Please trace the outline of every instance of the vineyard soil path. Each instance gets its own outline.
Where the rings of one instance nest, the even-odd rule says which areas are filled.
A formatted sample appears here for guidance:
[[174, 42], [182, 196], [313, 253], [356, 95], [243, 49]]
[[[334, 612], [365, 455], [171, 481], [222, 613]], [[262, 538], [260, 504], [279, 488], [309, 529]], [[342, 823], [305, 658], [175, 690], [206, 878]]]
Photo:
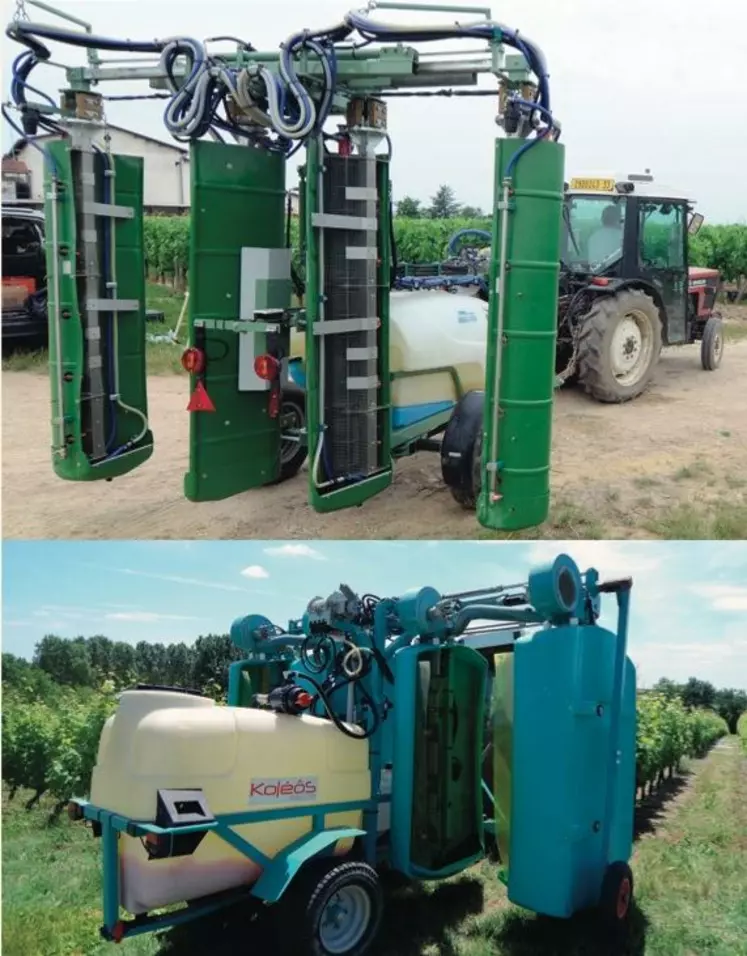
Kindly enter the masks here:
[[[160, 375], [149, 379], [149, 400], [156, 447], [153, 459], [134, 473], [109, 483], [66, 483], [54, 477], [50, 463], [49, 388], [46, 376], [37, 372], [6, 372], [3, 376], [3, 530], [6, 538], [208, 538], [212, 539], [279, 538], [471, 538], [481, 531], [473, 515], [462, 511], [442, 484], [438, 455], [423, 453], [397, 463], [393, 487], [361, 508], [318, 516], [307, 504], [306, 472], [282, 486], [244, 493], [226, 501], [195, 504], [183, 499], [182, 482], [187, 460], [188, 434], [185, 378]], [[629, 405], [607, 406], [594, 403], [577, 390], [565, 390], [556, 398], [552, 481], [555, 509], [567, 504], [594, 515], [609, 536], [628, 537], [645, 536], [645, 522], [636, 518], [645, 486], [646, 508], [665, 508], [687, 498], [745, 500], [744, 491], [734, 491], [737, 476], [747, 475], [747, 341], [728, 344], [722, 367], [715, 374], [701, 371], [698, 348], [665, 349], [651, 390]], [[700, 461], [705, 470], [693, 483], [674, 479], [677, 473]], [[542, 532], [568, 537], [567, 526]]]

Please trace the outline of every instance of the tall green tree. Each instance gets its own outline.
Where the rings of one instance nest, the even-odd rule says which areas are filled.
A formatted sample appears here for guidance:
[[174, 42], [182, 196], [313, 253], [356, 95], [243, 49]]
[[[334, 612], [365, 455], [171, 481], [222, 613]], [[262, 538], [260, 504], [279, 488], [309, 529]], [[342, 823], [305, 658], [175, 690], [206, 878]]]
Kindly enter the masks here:
[[729, 732], [733, 734], [737, 734], [737, 724], [741, 715], [747, 711], [747, 693], [743, 691], [735, 689], [722, 689], [717, 692], [715, 696], [714, 708], [719, 715], [725, 720], [729, 728]]
[[36, 647], [34, 662], [60, 684], [75, 686], [92, 686], [95, 681], [84, 637], [70, 640], [47, 634]]
[[682, 700], [686, 707], [691, 708], [700, 707], [709, 709], [713, 708], [716, 696], [716, 688], [709, 682], [692, 677], [687, 682], [682, 689], [681, 694]]
[[663, 694], [669, 700], [682, 696], [682, 686], [674, 682], [667, 678], [661, 678], [652, 688], [654, 692]]
[[455, 196], [454, 190], [449, 186], [444, 184], [440, 186], [436, 193], [432, 198], [429, 213], [430, 218], [437, 219], [443, 219], [454, 218], [459, 212], [460, 208]]
[[476, 219], [485, 218], [485, 214], [481, 208], [479, 207], [469, 205], [465, 205], [460, 208], [458, 213], [460, 217], [467, 219]]
[[412, 197], [406, 196], [396, 203], [395, 212], [397, 217], [408, 218], [421, 218], [423, 214], [422, 205], [421, 201]]

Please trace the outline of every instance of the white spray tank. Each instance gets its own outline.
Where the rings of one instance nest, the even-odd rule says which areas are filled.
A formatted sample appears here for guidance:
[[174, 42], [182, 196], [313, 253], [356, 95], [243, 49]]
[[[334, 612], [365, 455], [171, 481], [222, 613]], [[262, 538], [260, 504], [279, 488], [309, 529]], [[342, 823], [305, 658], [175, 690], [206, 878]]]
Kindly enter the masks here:
[[[371, 791], [367, 740], [355, 740], [341, 733], [331, 721], [309, 716], [294, 717], [256, 709], [220, 706], [210, 699], [175, 691], [139, 690], [123, 692], [118, 709], [103, 728], [89, 797], [94, 805], [145, 822], [156, 822], [157, 790], [202, 789], [207, 807], [213, 816], [257, 809], [309, 806], [369, 799]], [[141, 839], [121, 835], [121, 905], [133, 914], [252, 883], [260, 876], [260, 867], [213, 833], [208, 833], [191, 855], [169, 859], [150, 859]], [[238, 826], [233, 829], [270, 858], [311, 829], [311, 816]], [[362, 816], [359, 811], [326, 816], [326, 826], [361, 827]], [[350, 841], [341, 841], [335, 850], [339, 854], [350, 851]]]
[[392, 373], [404, 373], [404, 377], [392, 379], [393, 424], [395, 428], [409, 424], [449, 403], [456, 403], [458, 396], [452, 370], [457, 374], [463, 392], [484, 388], [488, 305], [476, 296], [440, 291], [394, 291], [390, 296], [390, 368]]
[[[488, 305], [476, 296], [439, 290], [395, 291], [390, 293], [390, 371], [393, 376], [392, 385], [393, 427], [402, 427], [456, 402], [458, 396], [453, 376], [449, 369], [454, 369], [464, 392], [484, 388]], [[293, 333], [291, 340], [291, 354], [293, 358], [304, 358], [306, 341], [301, 333]]]

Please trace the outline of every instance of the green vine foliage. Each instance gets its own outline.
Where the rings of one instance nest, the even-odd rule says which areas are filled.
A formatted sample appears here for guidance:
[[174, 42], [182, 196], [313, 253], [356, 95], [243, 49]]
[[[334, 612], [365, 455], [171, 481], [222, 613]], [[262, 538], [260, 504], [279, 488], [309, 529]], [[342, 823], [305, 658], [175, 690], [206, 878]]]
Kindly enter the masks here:
[[[88, 792], [102, 728], [116, 706], [115, 684], [107, 680], [100, 689], [87, 691], [59, 688], [53, 699], [29, 700], [14, 691], [5, 692], [2, 719], [3, 753], [3, 778], [11, 789], [31, 789], [37, 799], [46, 792], [61, 803]], [[701, 757], [727, 730], [725, 722], [711, 711], [686, 709], [678, 698], [673, 700], [660, 694], [646, 693], [639, 696], [637, 711], [637, 787], [644, 788], [661, 782], [667, 772], [671, 774], [685, 757]], [[225, 692], [217, 681], [208, 681], [204, 691], [220, 704], [225, 704]]]
[[[426, 263], [442, 261], [446, 255], [448, 242], [452, 235], [461, 229], [478, 229], [491, 232], [491, 219], [436, 219], [395, 217], [394, 232], [399, 262]], [[145, 218], [145, 255], [150, 276], [172, 280], [188, 273], [190, 215], [178, 216], [150, 216]], [[726, 282], [735, 282], [747, 274], [747, 224], [705, 225], [690, 242], [690, 264], [718, 269]], [[290, 243], [293, 250], [295, 267], [302, 273], [298, 219], [293, 217], [290, 224]]]

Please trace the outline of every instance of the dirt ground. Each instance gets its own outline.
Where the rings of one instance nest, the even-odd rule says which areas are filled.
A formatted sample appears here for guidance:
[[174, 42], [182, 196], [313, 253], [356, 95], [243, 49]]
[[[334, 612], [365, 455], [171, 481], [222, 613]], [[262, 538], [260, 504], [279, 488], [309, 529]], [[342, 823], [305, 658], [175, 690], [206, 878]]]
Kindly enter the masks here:
[[[49, 388], [45, 374], [25, 371], [3, 373], [3, 537], [8, 538], [210, 538], [214, 539], [281, 538], [462, 538], [489, 535], [455, 503], [441, 481], [438, 456], [426, 452], [397, 463], [393, 487], [362, 507], [329, 515], [318, 515], [307, 505], [306, 470], [285, 485], [248, 492], [225, 501], [196, 504], [182, 498], [182, 480], [187, 461], [188, 416], [185, 379], [174, 375], [150, 378], [149, 399], [156, 448], [152, 459], [133, 473], [108, 483], [67, 483], [54, 476], [50, 461]], [[632, 403], [614, 407], [596, 404], [577, 390], [565, 390], [556, 397], [552, 479], [553, 499], [550, 522], [530, 535], [556, 538], [595, 537], [701, 536], [666, 524], [669, 516], [727, 505], [744, 510], [747, 505], [747, 339], [728, 343], [721, 368], [712, 374], [701, 370], [698, 347], [665, 349], [651, 390]], [[730, 320], [744, 326], [747, 309], [730, 309]]]

